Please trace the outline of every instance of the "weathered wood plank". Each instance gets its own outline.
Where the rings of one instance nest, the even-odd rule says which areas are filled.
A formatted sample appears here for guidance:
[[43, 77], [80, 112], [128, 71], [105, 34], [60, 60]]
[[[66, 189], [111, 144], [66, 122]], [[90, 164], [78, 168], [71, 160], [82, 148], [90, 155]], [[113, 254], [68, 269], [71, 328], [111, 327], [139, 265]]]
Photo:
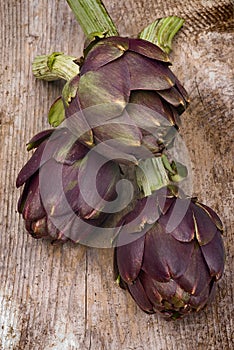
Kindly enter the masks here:
[[52, 246], [47, 242], [34, 240], [25, 233], [22, 220], [16, 212], [16, 208], [19, 191], [15, 189], [15, 180], [18, 172], [28, 156], [24, 146], [34, 133], [48, 127], [46, 116], [51, 103], [60, 94], [62, 83], [46, 83], [34, 80], [30, 66], [35, 55], [55, 51], [61, 51], [80, 56], [84, 37], [65, 1], [54, 0], [46, 1], [9, 0], [0, 3], [1, 28], [0, 34], [1, 50], [1, 68], [0, 91], [1, 100], [0, 119], [0, 260], [0, 349], [9, 350], [107, 349], [134, 350], [148, 349], [155, 350], [233, 349], [233, 237], [231, 228], [233, 207], [233, 144], [233, 119], [231, 113], [233, 106], [233, 86], [231, 80], [233, 76], [231, 45], [233, 41], [231, 25], [232, 5], [231, 0], [209, 1], [155, 0], [104, 1], [123, 35], [135, 35], [154, 18], [172, 14], [181, 15], [187, 20], [183, 29], [177, 37], [175, 49], [172, 55], [175, 71], [191, 95], [191, 106], [183, 117], [182, 134], [190, 153], [194, 172], [193, 193], [220, 213], [226, 228], [224, 236], [227, 256], [227, 263], [224, 277], [219, 283], [215, 303], [202, 312], [175, 323], [168, 323], [157, 316], [148, 316], [140, 311], [129, 296], [117, 287], [112, 278], [112, 251], [103, 249], [99, 250], [68, 244], [62, 247]]

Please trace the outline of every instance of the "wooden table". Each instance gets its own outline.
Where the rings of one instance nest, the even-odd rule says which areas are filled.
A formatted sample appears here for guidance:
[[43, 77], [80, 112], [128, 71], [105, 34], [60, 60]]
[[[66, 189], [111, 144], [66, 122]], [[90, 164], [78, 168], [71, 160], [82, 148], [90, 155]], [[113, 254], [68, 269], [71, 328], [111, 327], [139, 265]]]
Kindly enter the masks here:
[[184, 17], [187, 21], [175, 41], [172, 55], [173, 69], [191, 95], [191, 105], [182, 118], [181, 133], [190, 153], [194, 173], [193, 184], [193, 194], [212, 207], [220, 214], [225, 226], [224, 238], [227, 260], [224, 276], [218, 285], [216, 298], [212, 306], [201, 312], [174, 323], [168, 323], [156, 315], [148, 316], [136, 306], [130, 296], [116, 286], [112, 274], [112, 251], [104, 249], [97, 250], [76, 245], [52, 246], [49, 242], [33, 240], [25, 231], [23, 221], [16, 211], [20, 191], [15, 188], [15, 180], [18, 172], [30, 155], [26, 152], [25, 143], [37, 132], [48, 127], [47, 118], [48, 109], [55, 98], [60, 94], [63, 82], [49, 83], [34, 80], [31, 67], [34, 56], [59, 50], [77, 56], [81, 55], [84, 36], [65, 0], [7, 0], [0, 3], [1, 29], [1, 70], [0, 89], [1, 93], [0, 136], [1, 165], [0, 172], [0, 275], [0, 350], [57, 350], [61, 349], [124, 350], [157, 350], [234, 349], [233, 338], [233, 238], [231, 228], [231, 217], [233, 213], [233, 182], [232, 163], [233, 121], [231, 113], [233, 104], [233, 87], [231, 83], [233, 76], [233, 65], [231, 48], [233, 44], [233, 32], [231, 28], [232, 0], [167, 0], [152, 0], [104, 1], [122, 35], [135, 35], [145, 26], [158, 17], [174, 14]]

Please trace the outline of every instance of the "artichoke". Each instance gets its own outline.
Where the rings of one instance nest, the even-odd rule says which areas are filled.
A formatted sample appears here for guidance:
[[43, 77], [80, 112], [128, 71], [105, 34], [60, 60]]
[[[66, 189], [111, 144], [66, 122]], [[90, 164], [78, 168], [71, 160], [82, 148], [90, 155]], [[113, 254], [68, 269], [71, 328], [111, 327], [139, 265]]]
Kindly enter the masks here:
[[115, 274], [120, 286], [128, 291], [141, 309], [147, 313], [159, 312], [167, 319], [176, 319], [194, 311], [198, 311], [206, 306], [213, 296], [217, 280], [221, 278], [224, 267], [224, 250], [222, 238], [222, 224], [218, 216], [212, 209], [192, 198], [187, 198], [171, 188], [163, 188], [147, 198], [139, 200], [134, 210], [123, 219], [115, 250], [114, 264]]
[[[117, 196], [115, 189], [116, 184], [120, 177], [120, 170], [117, 164], [104, 158], [101, 155], [92, 153], [88, 148], [76, 140], [73, 134], [67, 128], [60, 128], [55, 131], [51, 130], [43, 131], [32, 138], [28, 145], [28, 149], [37, 148], [32, 156], [19, 173], [16, 183], [17, 187], [24, 185], [23, 191], [18, 203], [18, 211], [23, 215], [27, 231], [35, 238], [49, 238], [56, 242], [64, 242], [68, 240], [76, 241], [82, 241], [89, 240], [90, 235], [94, 231], [96, 226], [100, 226], [107, 217], [108, 213], [104, 212], [106, 205]], [[92, 177], [96, 174], [95, 181]]]
[[99, 40], [96, 44], [91, 43], [84, 52], [84, 58], [81, 62], [80, 74], [68, 82], [64, 89], [63, 96], [66, 118], [77, 116], [77, 128], [79, 132], [79, 140], [90, 147], [100, 143], [107, 142], [102, 152], [106, 157], [135, 162], [141, 158], [146, 158], [161, 154], [164, 148], [171, 145], [179, 125], [179, 115], [183, 113], [188, 104], [188, 97], [185, 90], [169, 68], [169, 57], [159, 47], [145, 40], [119, 37], [110, 37]]

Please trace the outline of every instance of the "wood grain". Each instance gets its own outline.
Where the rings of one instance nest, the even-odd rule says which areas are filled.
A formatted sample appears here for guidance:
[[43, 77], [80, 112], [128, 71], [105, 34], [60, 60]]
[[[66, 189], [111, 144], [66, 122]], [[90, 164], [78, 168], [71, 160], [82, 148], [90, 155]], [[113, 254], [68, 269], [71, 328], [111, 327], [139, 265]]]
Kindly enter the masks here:
[[233, 43], [233, 6], [231, 0], [168, 0], [104, 1], [122, 35], [135, 35], [155, 18], [171, 14], [180, 15], [186, 19], [186, 24], [176, 39], [172, 59], [174, 63], [173, 69], [185, 85], [191, 96], [191, 106], [183, 117], [182, 133], [190, 154], [194, 173], [193, 184], [193, 193], [219, 213], [225, 225], [224, 237], [227, 259], [225, 275], [218, 285], [216, 298], [213, 304], [202, 312], [175, 323], [167, 323], [156, 315], [149, 316], [140, 311], [129, 296], [116, 286], [112, 277], [112, 251], [103, 249], [97, 250], [69, 244], [62, 246], [51, 246], [49, 242], [32, 240], [25, 231], [23, 223], [16, 210], [19, 192], [15, 187], [15, 180], [18, 172], [29, 156], [26, 152], [25, 144], [36, 132], [48, 127], [47, 120], [48, 109], [55, 98], [60, 94], [62, 83], [47, 83], [34, 80], [30, 66], [35, 55], [56, 51], [61, 51], [77, 56], [81, 54], [84, 37], [65, 1], [53, 0], [9, 0], [0, 2], [1, 29], [0, 34], [1, 51], [0, 108], [0, 268], [0, 350], [57, 350], [61, 349], [122, 350], [191, 350], [233, 349], [233, 237], [231, 228], [233, 209], [233, 91], [233, 65], [231, 48]]

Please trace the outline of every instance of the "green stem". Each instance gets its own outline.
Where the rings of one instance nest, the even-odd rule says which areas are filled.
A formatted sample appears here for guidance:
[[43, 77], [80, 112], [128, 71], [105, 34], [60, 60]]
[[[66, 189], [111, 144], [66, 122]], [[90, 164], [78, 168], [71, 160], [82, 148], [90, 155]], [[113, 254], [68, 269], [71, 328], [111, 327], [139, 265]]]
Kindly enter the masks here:
[[71, 79], [79, 73], [79, 67], [77, 63], [75, 63], [77, 57], [68, 56], [58, 52], [55, 52], [49, 55], [36, 56], [33, 62], [33, 73], [36, 78], [44, 80], [51, 81], [61, 79], [63, 79], [67, 81]]
[[167, 53], [171, 52], [172, 46], [172, 41], [174, 37], [179, 30], [182, 26], [184, 22], [184, 20], [178, 17], [174, 16], [170, 16], [165, 18], [159, 19], [157, 20], [147, 27], [140, 33], [139, 38], [147, 40], [157, 45], [164, 51]]
[[136, 177], [138, 186], [145, 196], [149, 196], [152, 192], [161, 188], [162, 187], [182, 181], [186, 178], [188, 173], [186, 166], [178, 162], [174, 161], [170, 163], [168, 159], [164, 153], [161, 157], [151, 158], [145, 160], [141, 160], [136, 170]]
[[119, 34], [105, 7], [101, 0], [66, 0], [68, 4], [72, 10], [76, 18], [83, 30], [87, 37], [94, 32], [106, 32], [106, 36], [114, 36]]
[[152, 192], [170, 184], [170, 180], [169, 179], [161, 157], [156, 157], [158, 158], [150, 158], [139, 162], [138, 167], [136, 167], [136, 175], [137, 183], [140, 189], [144, 194], [144, 196], [149, 196]]

